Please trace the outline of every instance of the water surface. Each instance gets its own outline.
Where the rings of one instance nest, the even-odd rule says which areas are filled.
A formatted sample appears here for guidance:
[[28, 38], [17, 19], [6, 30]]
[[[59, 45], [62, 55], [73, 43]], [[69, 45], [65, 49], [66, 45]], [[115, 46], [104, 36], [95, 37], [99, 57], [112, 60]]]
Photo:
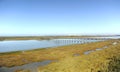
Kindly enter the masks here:
[[0, 53], [5, 52], [17, 51], [28, 50], [36, 49], [41, 48], [49, 48], [47, 47], [51, 48], [54, 47], [67, 45], [74, 44], [78, 44], [87, 43], [100, 41], [102, 40], [91, 40], [77, 39], [54, 39], [50, 40], [18, 40], [14, 41], [16, 40], [12, 41], [0, 41]]
[[38, 72], [37, 69], [38, 67], [47, 65], [48, 64], [52, 62], [51, 60], [47, 60], [40, 62], [36, 62], [27, 64], [20, 66], [10, 67], [12, 68], [2, 67], [0, 68], [0, 72], [14, 72], [18, 70], [29, 70], [31, 72]]

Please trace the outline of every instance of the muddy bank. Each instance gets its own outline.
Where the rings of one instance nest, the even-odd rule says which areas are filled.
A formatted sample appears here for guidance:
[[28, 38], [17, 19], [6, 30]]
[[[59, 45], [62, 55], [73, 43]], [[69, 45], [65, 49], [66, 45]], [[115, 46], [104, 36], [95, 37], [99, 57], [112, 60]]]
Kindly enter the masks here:
[[7, 68], [9, 67], [2, 67], [0, 68], [0, 72], [14, 72], [18, 70], [29, 70], [31, 72], [37, 72], [37, 69], [38, 67], [47, 65], [52, 62], [54, 61], [52, 60], [47, 60], [40, 62], [36, 62], [28, 64], [22, 65], [23, 66], [18, 66]]

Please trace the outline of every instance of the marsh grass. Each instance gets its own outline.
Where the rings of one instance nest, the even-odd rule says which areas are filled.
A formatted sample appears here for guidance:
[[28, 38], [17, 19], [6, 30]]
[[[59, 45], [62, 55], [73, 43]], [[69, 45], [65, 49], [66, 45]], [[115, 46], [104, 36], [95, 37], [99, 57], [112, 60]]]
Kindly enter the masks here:
[[[58, 47], [52, 48], [42, 49], [38, 49], [26, 51], [24, 53], [21, 51], [8, 53], [4, 53], [0, 54], [0, 66], [2, 66], [11, 67], [25, 64], [39, 61], [50, 60], [59, 60], [56, 62], [54, 62], [46, 66], [38, 68], [39, 72], [98, 72], [105, 71], [109, 70], [109, 64], [111, 60], [107, 59], [110, 58], [112, 58], [114, 56], [118, 56], [119, 50], [120, 45], [114, 45], [113, 47], [112, 43], [116, 41], [117, 42], [120, 40], [109, 40], [107, 41], [99, 42], [84, 44], [80, 44], [65, 46]], [[88, 54], [89, 55], [84, 55], [84, 53], [85, 51], [94, 50], [97, 48], [101, 48], [104, 47], [107, 46], [108, 48]], [[74, 54], [80, 54], [80, 56], [74, 56]]]
[[39, 72], [119, 72], [120, 70], [120, 42], [118, 45], [114, 46], [113, 46], [110, 44], [109, 48], [102, 50], [91, 53], [87, 55], [75, 56], [77, 57], [70, 56], [60, 60], [59, 62], [49, 64], [49, 65], [43, 67], [39, 67]]

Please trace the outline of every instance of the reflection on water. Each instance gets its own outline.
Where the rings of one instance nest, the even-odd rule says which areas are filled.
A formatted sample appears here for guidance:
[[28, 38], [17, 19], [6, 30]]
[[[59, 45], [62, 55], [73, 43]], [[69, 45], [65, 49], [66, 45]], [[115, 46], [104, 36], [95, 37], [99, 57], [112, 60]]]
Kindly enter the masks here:
[[1, 47], [0, 52], [8, 52], [13, 51], [28, 50], [40, 48], [45, 48], [50, 47], [51, 48], [52, 47], [61, 46], [73, 44], [77, 44], [88, 43], [93, 42], [102, 41], [104, 40], [93, 40], [95, 39], [91, 40], [77, 39], [54, 39], [50, 40], [21, 40], [17, 41], [19, 40], [15, 41], [0, 41], [0, 49]]
[[0, 68], [0, 72], [15, 72], [17, 70], [24, 70], [25, 69], [26, 70], [30, 70], [30, 72], [37, 72], [37, 68], [40, 66], [43, 66], [48, 64], [54, 61], [49, 60], [46, 60], [41, 62], [36, 62], [28, 64], [27, 64], [20, 66], [10, 67], [12, 68], [2, 67]]

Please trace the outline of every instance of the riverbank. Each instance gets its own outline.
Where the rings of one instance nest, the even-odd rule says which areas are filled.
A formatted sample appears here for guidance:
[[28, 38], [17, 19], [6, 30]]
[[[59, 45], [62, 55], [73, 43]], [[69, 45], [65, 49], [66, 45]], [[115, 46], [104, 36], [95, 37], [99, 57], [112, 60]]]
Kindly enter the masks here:
[[[58, 47], [54, 48], [40, 49], [26, 51], [22, 51], [10, 53], [1, 53], [0, 56], [0, 66], [3, 67], [11, 67], [18, 66], [34, 62], [36, 62], [48, 60], [57, 60], [57, 62], [54, 62], [46, 66], [42, 67], [41, 66], [38, 70], [41, 72], [68, 72], [68, 71], [72, 72], [76, 71], [77, 72], [95, 72], [99, 71], [102, 66], [104, 67], [104, 63], [105, 64], [107, 64], [111, 61], [114, 56], [118, 58], [120, 52], [119, 51], [120, 47], [119, 40], [109, 40], [107, 41], [99, 42], [84, 44], [80, 44], [65, 46]], [[97, 52], [93, 52], [86, 55], [85, 52], [90, 51], [92, 50]], [[99, 50], [99, 48], [104, 48], [104, 50]], [[119, 44], [114, 45], [115, 42]], [[109, 67], [107, 66], [109, 65], [105, 66], [105, 67]], [[96, 71], [94, 70], [96, 67]], [[110, 58], [110, 60], [108, 59]]]
[[81, 54], [79, 55], [84, 54], [85, 51], [92, 50], [96, 50], [94, 49], [102, 47], [106, 45], [109, 45], [113, 42], [111, 41], [106, 41], [102, 42], [98, 42], [86, 44], [81, 44], [75, 45], [63, 46], [54, 48], [42, 49], [38, 49], [26, 51], [22, 51], [7, 53], [1, 53], [0, 56], [0, 66], [5, 66], [9, 67], [21, 65], [28, 63], [39, 61], [48, 60], [55, 60], [60, 59], [65, 57], [70, 56], [77, 53]]
[[98, 50], [94, 52], [89, 53], [91, 54], [76, 56], [69, 56], [63, 59], [62, 59], [58, 62], [49, 64], [49, 65], [43, 67], [39, 67], [39, 68], [38, 72], [119, 72], [120, 70], [120, 42], [116, 41], [111, 44], [107, 45], [107, 48], [106, 46], [101, 48], [103, 48], [103, 50]]

